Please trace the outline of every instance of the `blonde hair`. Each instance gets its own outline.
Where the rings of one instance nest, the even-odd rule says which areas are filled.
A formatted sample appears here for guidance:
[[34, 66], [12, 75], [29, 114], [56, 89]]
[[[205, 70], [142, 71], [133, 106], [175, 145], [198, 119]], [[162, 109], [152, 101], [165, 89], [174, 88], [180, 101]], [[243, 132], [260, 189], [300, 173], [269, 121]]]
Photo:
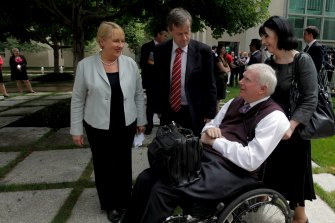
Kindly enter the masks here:
[[96, 41], [101, 48], [101, 46], [100, 41], [105, 38], [109, 36], [120, 36], [124, 37], [125, 35], [124, 30], [117, 24], [113, 22], [109, 22], [105, 21], [100, 24], [100, 25], [97, 32]]
[[12, 48], [11, 52], [12, 50], [12, 53], [17, 52], [19, 52], [19, 49], [17, 48]]

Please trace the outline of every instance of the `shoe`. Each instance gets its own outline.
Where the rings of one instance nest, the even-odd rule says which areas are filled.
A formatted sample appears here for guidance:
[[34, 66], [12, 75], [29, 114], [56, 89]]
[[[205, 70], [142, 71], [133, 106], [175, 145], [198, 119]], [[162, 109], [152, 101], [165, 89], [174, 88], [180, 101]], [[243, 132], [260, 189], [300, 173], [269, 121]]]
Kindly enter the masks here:
[[37, 93], [34, 91], [29, 91], [31, 92], [27, 92], [30, 93]]
[[149, 125], [147, 125], [144, 133], [146, 134], [144, 135], [150, 135], [152, 131], [153, 127]]
[[2, 95], [6, 98], [9, 97], [8, 93], [7, 95]]
[[122, 223], [123, 219], [125, 215], [125, 211], [127, 210], [124, 209], [120, 209], [122, 210], [108, 210], [107, 213], [107, 217], [110, 222], [115, 223]]

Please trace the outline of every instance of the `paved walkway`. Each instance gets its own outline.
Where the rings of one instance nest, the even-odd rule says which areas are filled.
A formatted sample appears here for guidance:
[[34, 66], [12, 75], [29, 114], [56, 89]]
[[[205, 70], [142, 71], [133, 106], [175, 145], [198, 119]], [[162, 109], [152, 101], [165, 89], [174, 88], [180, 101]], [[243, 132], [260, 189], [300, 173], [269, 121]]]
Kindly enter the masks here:
[[[23, 95], [0, 100], [0, 172], [3, 176], [0, 180], [0, 223], [29, 223], [56, 222], [79, 223], [108, 223], [105, 213], [100, 210], [96, 190], [94, 186], [94, 177], [91, 164], [91, 154], [89, 148], [79, 149], [73, 146], [69, 132], [69, 128], [54, 129], [46, 127], [7, 127], [11, 123], [20, 119], [24, 116], [40, 110], [61, 100], [71, 97], [71, 92], [58, 93], [46, 92]], [[335, 213], [319, 198], [313, 202], [307, 202], [307, 212], [311, 223], [335, 223]], [[146, 136], [143, 147], [133, 148], [133, 180], [145, 168], [149, 166], [146, 156], [147, 148], [145, 147], [155, 135], [156, 127], [150, 136]], [[335, 191], [335, 176], [328, 174], [315, 174], [314, 178], [316, 183], [320, 185], [325, 191]], [[69, 220], [65, 221], [56, 217], [59, 212], [70, 212]], [[79, 181], [86, 181], [88, 186], [79, 191], [75, 183]], [[67, 198], [79, 197], [74, 204], [69, 203]], [[3, 175], [2, 168], [10, 170]]]

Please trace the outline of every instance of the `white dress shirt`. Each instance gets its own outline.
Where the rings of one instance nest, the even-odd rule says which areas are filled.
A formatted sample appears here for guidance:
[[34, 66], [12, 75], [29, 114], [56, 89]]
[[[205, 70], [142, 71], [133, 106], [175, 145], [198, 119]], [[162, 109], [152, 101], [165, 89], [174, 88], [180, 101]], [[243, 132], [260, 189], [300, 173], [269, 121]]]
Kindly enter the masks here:
[[[223, 137], [215, 139], [212, 147], [235, 164], [240, 167], [248, 171], [255, 171], [266, 159], [270, 155], [282, 138], [287, 130], [289, 129], [290, 125], [289, 121], [283, 112], [276, 110], [264, 117], [256, 126], [255, 133], [255, 137], [249, 142], [247, 146], [243, 146], [241, 143], [234, 141], [230, 141]], [[218, 128], [226, 114], [228, 108], [233, 99], [231, 100], [224, 104], [224, 105], [214, 119], [205, 125], [202, 132], [209, 128], [217, 127]], [[267, 99], [268, 97], [255, 102], [250, 103], [251, 107]]]

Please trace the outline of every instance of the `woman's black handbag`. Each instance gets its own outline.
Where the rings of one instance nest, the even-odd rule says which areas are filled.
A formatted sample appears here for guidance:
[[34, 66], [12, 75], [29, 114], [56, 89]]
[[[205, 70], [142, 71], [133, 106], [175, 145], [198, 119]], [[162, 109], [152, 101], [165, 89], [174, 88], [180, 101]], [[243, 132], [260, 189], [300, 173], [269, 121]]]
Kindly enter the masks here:
[[202, 154], [202, 146], [199, 137], [194, 136], [192, 131], [182, 127], [175, 123], [158, 127], [156, 136], [148, 147], [148, 158], [151, 169], [167, 184], [175, 186], [184, 186], [196, 181], [200, 178], [200, 174]]
[[[333, 107], [330, 96], [326, 89], [327, 87], [325, 80], [327, 78], [326, 71], [322, 68], [318, 76], [318, 103], [316, 109], [307, 125], [299, 125], [297, 129], [299, 134], [301, 138], [306, 140], [322, 138], [329, 137], [335, 135], [335, 121]], [[300, 103], [300, 95], [297, 82], [294, 77], [293, 79], [290, 91], [290, 105], [291, 113], [296, 109], [296, 105]], [[294, 61], [293, 75], [298, 74], [296, 71], [296, 61], [299, 56]]]

